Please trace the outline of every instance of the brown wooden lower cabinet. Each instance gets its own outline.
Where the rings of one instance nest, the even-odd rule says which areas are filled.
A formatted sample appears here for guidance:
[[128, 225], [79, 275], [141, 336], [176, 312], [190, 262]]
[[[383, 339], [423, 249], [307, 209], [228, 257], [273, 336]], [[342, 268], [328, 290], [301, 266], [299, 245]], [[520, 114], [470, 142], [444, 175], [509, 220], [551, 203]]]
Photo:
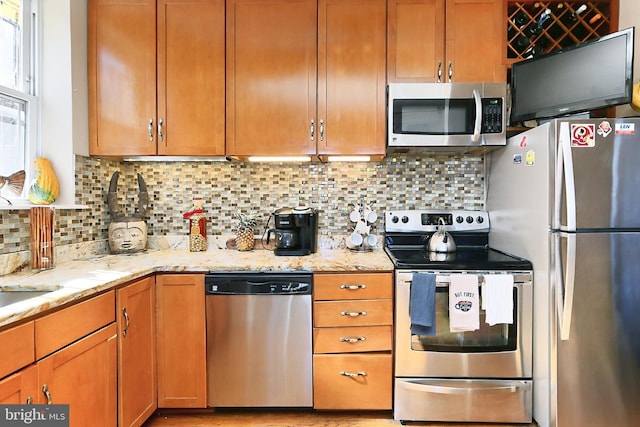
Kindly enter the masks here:
[[57, 351], [37, 362], [40, 393], [36, 404], [69, 404], [70, 427], [84, 427], [88, 426], [103, 427], [115, 427], [117, 423], [117, 411], [116, 336], [116, 324], [111, 324]]
[[314, 275], [314, 369], [314, 408], [324, 410], [388, 410], [392, 408], [393, 371], [392, 354], [393, 301], [392, 274], [388, 272], [373, 273], [324, 273]]
[[376, 354], [314, 354], [314, 409], [371, 409], [376, 410], [391, 409], [392, 393], [392, 358], [390, 353]]
[[38, 367], [34, 364], [19, 371], [0, 380], [0, 404], [24, 404], [35, 403], [39, 393], [38, 386]]
[[157, 408], [156, 332], [156, 317], [155, 278], [151, 276], [134, 282], [116, 291], [116, 310], [118, 329], [118, 426], [140, 426]]
[[158, 408], [203, 408], [207, 407], [206, 352], [206, 336], [204, 274], [158, 274], [156, 278], [157, 304], [157, 316], [158, 404]]

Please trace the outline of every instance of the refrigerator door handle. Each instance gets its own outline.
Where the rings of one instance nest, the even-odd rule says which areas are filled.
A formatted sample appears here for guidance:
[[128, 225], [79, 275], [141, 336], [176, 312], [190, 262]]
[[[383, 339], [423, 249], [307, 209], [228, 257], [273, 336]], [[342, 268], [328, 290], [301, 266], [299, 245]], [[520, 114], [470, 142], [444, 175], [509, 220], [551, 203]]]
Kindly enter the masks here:
[[[576, 234], [568, 234], [563, 236], [559, 233], [555, 233], [555, 280], [556, 308], [558, 319], [558, 326], [561, 340], [568, 340], [570, 335], [572, 310], [575, 281], [576, 249]], [[566, 263], [563, 276], [561, 249], [561, 239], [564, 237], [567, 241], [567, 246]]]
[[[558, 162], [556, 166], [555, 206], [554, 214], [555, 228], [570, 231], [576, 231], [576, 207], [575, 184], [571, 146], [570, 141], [571, 141], [570, 124], [567, 122], [561, 122], [560, 127], [558, 149]], [[562, 201], [562, 188], [561, 183], [564, 176], [564, 186], [566, 217], [566, 222], [565, 226], [561, 223]]]

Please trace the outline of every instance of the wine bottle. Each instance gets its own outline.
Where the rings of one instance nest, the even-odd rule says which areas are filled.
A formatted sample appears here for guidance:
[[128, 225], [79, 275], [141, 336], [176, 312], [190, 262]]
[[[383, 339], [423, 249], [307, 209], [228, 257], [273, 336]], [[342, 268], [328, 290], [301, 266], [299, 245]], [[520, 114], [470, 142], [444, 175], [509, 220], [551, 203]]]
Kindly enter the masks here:
[[579, 8], [575, 10], [575, 12], [570, 15], [569, 19], [574, 22], [577, 21], [578, 17], [587, 10], [587, 6], [586, 4], [582, 4]]

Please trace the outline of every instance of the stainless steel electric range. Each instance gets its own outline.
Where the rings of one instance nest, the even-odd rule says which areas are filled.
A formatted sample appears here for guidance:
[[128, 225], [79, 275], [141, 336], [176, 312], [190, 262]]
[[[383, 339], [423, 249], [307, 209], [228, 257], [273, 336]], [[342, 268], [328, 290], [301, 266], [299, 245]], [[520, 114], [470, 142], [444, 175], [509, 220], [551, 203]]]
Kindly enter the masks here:
[[[395, 265], [395, 354], [394, 419], [402, 421], [511, 422], [532, 422], [532, 293], [533, 279], [532, 264], [527, 260], [489, 248], [489, 213], [481, 211], [406, 210], [385, 212], [385, 250]], [[474, 290], [461, 307], [471, 315], [477, 309], [477, 325], [461, 330], [453, 325], [460, 305], [449, 305], [460, 293], [451, 292], [462, 280]], [[437, 224], [442, 218], [456, 245], [456, 251], [451, 253], [432, 253], [426, 249], [429, 238], [437, 231]], [[424, 294], [418, 299], [417, 287], [413, 282], [431, 281], [431, 294], [425, 304]], [[414, 322], [428, 312], [433, 325], [426, 330], [414, 330]], [[495, 324], [495, 312], [504, 319]], [[497, 300], [500, 291], [507, 299]]]

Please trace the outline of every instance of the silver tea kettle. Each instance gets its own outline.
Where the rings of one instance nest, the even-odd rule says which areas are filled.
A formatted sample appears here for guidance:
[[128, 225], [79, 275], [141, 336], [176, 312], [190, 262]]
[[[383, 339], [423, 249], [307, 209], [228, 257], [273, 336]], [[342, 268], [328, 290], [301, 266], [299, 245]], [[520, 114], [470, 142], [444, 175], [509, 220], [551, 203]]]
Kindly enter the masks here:
[[438, 230], [433, 234], [429, 240], [428, 245], [428, 252], [447, 253], [456, 252], [456, 245], [453, 238], [450, 233], [445, 230], [445, 220], [441, 217], [439, 220]]

